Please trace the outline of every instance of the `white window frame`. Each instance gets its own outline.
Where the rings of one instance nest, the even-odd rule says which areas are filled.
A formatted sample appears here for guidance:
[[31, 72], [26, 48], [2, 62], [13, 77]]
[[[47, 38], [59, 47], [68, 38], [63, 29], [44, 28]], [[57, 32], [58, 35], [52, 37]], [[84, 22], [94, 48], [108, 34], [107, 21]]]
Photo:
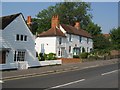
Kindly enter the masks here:
[[[24, 50], [16, 50], [14, 54], [14, 61], [25, 61], [26, 53], [26, 51]], [[19, 55], [20, 55], [20, 56], [19, 57]]]

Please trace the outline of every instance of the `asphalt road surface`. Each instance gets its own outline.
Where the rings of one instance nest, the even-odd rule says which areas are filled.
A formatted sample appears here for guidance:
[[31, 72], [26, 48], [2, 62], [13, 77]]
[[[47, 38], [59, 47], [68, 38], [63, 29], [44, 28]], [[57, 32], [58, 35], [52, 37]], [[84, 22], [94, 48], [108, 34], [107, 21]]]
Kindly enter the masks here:
[[2, 82], [2, 87], [5, 88], [44, 88], [46, 90], [51, 90], [57, 88], [118, 88], [118, 74], [119, 70], [118, 68], [118, 64], [111, 64], [113, 65], [102, 66], [100, 67], [88, 68], [81, 70], [70, 71], [64, 72], [55, 73], [46, 75], [30, 76], [32, 77], [20, 78], [7, 80]]

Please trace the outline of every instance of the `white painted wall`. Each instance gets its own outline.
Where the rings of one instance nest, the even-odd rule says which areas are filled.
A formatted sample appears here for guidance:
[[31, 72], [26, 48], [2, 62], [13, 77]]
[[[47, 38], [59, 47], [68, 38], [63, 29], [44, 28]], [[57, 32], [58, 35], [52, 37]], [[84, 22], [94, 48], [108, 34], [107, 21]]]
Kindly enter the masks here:
[[[11, 22], [3, 31], [2, 29], [2, 36], [5, 40], [5, 43], [6, 41], [8, 45], [11, 49], [9, 53], [7, 54], [6, 59], [6, 64], [15, 63], [14, 60], [14, 54], [15, 50], [20, 49], [24, 49], [26, 50], [26, 54], [25, 61], [28, 61], [28, 63], [30, 67], [39, 65], [38, 61], [36, 57], [35, 44], [34, 40], [35, 40], [32, 33], [31, 32], [24, 21], [23, 17], [21, 16], [23, 15], [19, 15], [16, 19]], [[16, 41], [16, 34], [27, 35], [27, 41]]]
[[52, 53], [50, 52], [55, 53], [56, 53], [56, 37], [37, 37], [35, 41], [36, 46], [35, 47], [36, 50], [39, 54], [41, 51], [41, 44], [45, 45], [44, 46], [44, 52], [47, 54]]
[[[87, 38], [86, 37], [82, 37], [82, 41], [80, 43], [79, 40], [79, 36], [77, 35], [73, 35], [72, 33], [71, 37], [71, 41], [69, 41], [69, 38], [70, 34], [67, 34], [65, 30], [63, 29], [61, 25], [60, 26], [60, 30], [67, 36], [65, 37], [61, 37], [62, 39], [62, 43], [63, 44], [59, 45], [59, 39], [60, 37], [59, 36], [51, 37], [37, 37], [36, 41], [36, 45], [35, 48], [36, 46], [36, 51], [40, 53], [41, 51], [41, 45], [43, 42], [45, 51], [46, 55], [47, 54], [51, 52], [54, 53], [56, 53], [57, 57], [59, 57], [58, 54], [59, 49], [61, 48], [65, 48], [65, 52], [64, 55], [65, 53], [64, 57], [71, 58], [73, 57], [73, 49], [75, 46], [76, 43], [77, 47], [81, 47], [81, 51], [82, 51], [82, 47], [84, 47], [86, 52], [87, 52], [87, 47], [89, 47], [88, 50], [89, 53], [90, 51], [90, 49], [93, 48], [93, 43], [92, 39], [89, 38], [89, 42], [87, 44]], [[71, 46], [71, 51], [69, 54], [69, 46]]]

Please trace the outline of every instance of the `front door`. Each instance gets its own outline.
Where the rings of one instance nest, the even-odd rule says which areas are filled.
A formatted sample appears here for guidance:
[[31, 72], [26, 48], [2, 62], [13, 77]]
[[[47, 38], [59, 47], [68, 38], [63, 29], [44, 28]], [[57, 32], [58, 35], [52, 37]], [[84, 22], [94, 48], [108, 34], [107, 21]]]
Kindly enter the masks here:
[[6, 58], [6, 51], [0, 51], [0, 64], [5, 64]]

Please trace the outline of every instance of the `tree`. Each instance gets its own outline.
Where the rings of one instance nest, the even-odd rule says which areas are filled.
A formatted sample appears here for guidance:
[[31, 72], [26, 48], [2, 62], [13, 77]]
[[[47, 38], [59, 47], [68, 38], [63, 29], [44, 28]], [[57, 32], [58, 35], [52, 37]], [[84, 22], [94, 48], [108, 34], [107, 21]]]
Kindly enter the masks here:
[[110, 32], [111, 41], [114, 49], [120, 49], [120, 27], [116, 28], [113, 28]]
[[100, 35], [102, 30], [101, 31], [101, 27], [96, 24], [95, 24], [92, 22], [90, 22], [87, 27], [86, 29], [88, 32], [89, 33], [93, 36], [91, 37], [97, 37], [95, 36]]
[[91, 22], [92, 15], [89, 13], [87, 13], [91, 10], [90, 7], [90, 3], [80, 2], [60, 2], [62, 3], [57, 3], [55, 6], [51, 6], [46, 9], [43, 10], [36, 15], [37, 17], [38, 28], [38, 32], [40, 32], [48, 30], [51, 26], [51, 20], [52, 16], [57, 14], [58, 16], [59, 14], [60, 22], [60, 23], [72, 25], [75, 25], [73, 24], [77, 21], [80, 21], [81, 22], [81, 26], [84, 30], [85, 29], [87, 25]]
[[93, 40], [94, 42], [94, 49], [102, 50], [107, 49], [109, 49], [111, 45], [110, 41], [108, 40], [110, 39], [104, 38], [106, 37], [102, 35], [104, 34], [100, 34], [96, 36], [95, 36]]
[[31, 29], [33, 34], [35, 35], [37, 31], [38, 25], [35, 18], [32, 18], [32, 22], [33, 21], [30, 27]]

